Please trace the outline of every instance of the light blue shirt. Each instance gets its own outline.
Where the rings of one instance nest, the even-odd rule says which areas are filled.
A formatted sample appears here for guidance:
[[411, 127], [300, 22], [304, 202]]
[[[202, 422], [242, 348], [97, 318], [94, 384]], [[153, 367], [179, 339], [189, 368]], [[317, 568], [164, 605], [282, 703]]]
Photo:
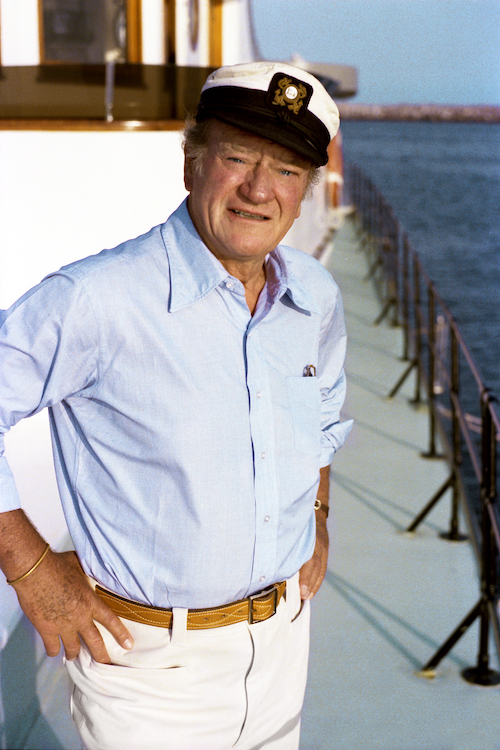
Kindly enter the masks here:
[[[49, 407], [56, 473], [65, 516], [77, 552], [86, 572], [122, 596], [161, 607], [208, 607], [234, 601], [294, 575], [313, 553], [315, 538], [314, 504], [321, 466], [327, 466], [347, 435], [350, 424], [338, 421], [344, 394], [345, 331], [339, 290], [330, 276], [314, 258], [280, 245], [267, 258], [267, 282], [252, 318], [246, 303], [243, 284], [230, 275], [199, 239], [184, 202], [165, 224], [132, 241], [70, 265], [44, 279], [5, 314], [0, 332], [0, 430], [4, 432], [20, 419]], [[19, 508], [19, 499], [4, 454], [0, 459], [1, 511]], [[316, 367], [316, 377], [303, 377], [307, 365]]]

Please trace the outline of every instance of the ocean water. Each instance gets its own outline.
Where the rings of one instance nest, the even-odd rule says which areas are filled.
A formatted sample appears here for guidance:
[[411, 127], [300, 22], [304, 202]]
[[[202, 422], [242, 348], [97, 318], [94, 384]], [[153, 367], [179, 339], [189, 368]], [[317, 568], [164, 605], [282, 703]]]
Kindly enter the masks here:
[[347, 121], [342, 125], [345, 160], [359, 165], [374, 181], [394, 208], [425, 268], [458, 323], [463, 336], [486, 385], [500, 398], [500, 125], [485, 124], [384, 122]]

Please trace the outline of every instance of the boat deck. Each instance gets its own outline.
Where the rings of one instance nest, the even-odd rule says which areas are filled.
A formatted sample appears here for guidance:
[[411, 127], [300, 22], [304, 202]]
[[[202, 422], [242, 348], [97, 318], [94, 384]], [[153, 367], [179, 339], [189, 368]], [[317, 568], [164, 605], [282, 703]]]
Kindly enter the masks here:
[[[356, 421], [347, 443], [332, 464], [331, 502], [334, 516], [330, 524], [332, 546], [327, 577], [313, 604], [312, 644], [309, 684], [303, 717], [301, 750], [500, 750], [500, 690], [468, 684], [461, 676], [462, 669], [477, 665], [478, 623], [474, 624], [437, 668], [435, 678], [430, 680], [417, 674], [478, 601], [479, 595], [478, 573], [471, 545], [449, 542], [437, 535], [449, 527], [450, 493], [446, 493], [413, 536], [403, 531], [449, 477], [447, 462], [422, 458], [429, 441], [427, 409], [410, 405], [414, 384], [412, 376], [394, 400], [386, 397], [408, 364], [402, 361], [402, 332], [386, 323], [374, 325], [381, 308], [371, 282], [366, 280], [368, 266], [351, 220], [347, 220], [323, 261], [338, 283], [344, 296], [349, 345], [347, 364], [348, 392], [345, 414]], [[490, 666], [498, 669], [497, 654], [492, 652]]]
[[[500, 750], [500, 690], [469, 685], [460, 675], [461, 670], [476, 663], [479, 633], [476, 622], [439, 666], [433, 681], [416, 674], [475, 604], [479, 595], [477, 569], [470, 544], [444, 542], [437, 534], [448, 529], [449, 499], [446, 494], [412, 537], [403, 531], [449, 476], [445, 461], [422, 459], [428, 440], [428, 418], [425, 408], [416, 409], [407, 402], [413, 394], [411, 378], [393, 401], [385, 397], [407, 365], [401, 361], [401, 331], [385, 323], [375, 327], [373, 323], [381, 309], [370, 282], [365, 280], [367, 267], [351, 219], [347, 219], [323, 260], [343, 291], [350, 344], [347, 365], [349, 390], [345, 413], [355, 418], [355, 426], [345, 447], [334, 460], [332, 473], [331, 556], [325, 583], [314, 601], [310, 677], [303, 718], [301, 750]], [[77, 750], [79, 743], [67, 712], [68, 690], [63, 666], [46, 682], [48, 668], [44, 662], [37, 672], [42, 713], [21, 747], [30, 750]], [[491, 667], [498, 668], [497, 656], [492, 653]]]

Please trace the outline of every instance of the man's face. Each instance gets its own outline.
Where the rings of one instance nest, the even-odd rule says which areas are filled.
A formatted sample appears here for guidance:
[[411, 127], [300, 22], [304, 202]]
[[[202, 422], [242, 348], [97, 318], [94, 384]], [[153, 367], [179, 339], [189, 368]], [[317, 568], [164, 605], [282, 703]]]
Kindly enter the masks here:
[[207, 150], [198, 171], [187, 165], [185, 171], [186, 189], [190, 192], [188, 208], [195, 227], [208, 248], [222, 263], [238, 261], [245, 263], [262, 260], [281, 240], [300, 213], [300, 205], [306, 189], [311, 164], [291, 150], [273, 142], [218, 121], [212, 121]]

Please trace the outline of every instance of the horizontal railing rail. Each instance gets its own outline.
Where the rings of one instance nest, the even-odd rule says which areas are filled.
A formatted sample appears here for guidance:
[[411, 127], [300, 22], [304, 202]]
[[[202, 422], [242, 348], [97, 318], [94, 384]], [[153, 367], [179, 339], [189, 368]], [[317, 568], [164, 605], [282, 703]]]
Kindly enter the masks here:
[[489, 667], [489, 634], [493, 634], [500, 656], [499, 590], [500, 528], [497, 500], [498, 446], [500, 439], [500, 421], [493, 396], [485, 384], [453, 316], [430, 278], [391, 206], [369, 177], [357, 165], [347, 165], [346, 186], [356, 211], [369, 261], [369, 277], [374, 278], [383, 308], [375, 323], [379, 324], [385, 319], [403, 329], [403, 360], [408, 362], [407, 367], [388, 395], [394, 397], [410, 375], [414, 374], [413, 404], [427, 403], [429, 415], [429, 446], [424, 456], [430, 458], [445, 457], [450, 465], [450, 475], [406, 530], [412, 533], [448, 490], [452, 492], [449, 530], [440, 536], [453, 541], [467, 539], [459, 530], [460, 510], [464, 512], [480, 571], [480, 596], [476, 605], [421, 671], [424, 676], [434, 676], [437, 665], [476, 619], [480, 620], [480, 638], [477, 665], [462, 672], [465, 679], [479, 685], [500, 684], [500, 674]]

